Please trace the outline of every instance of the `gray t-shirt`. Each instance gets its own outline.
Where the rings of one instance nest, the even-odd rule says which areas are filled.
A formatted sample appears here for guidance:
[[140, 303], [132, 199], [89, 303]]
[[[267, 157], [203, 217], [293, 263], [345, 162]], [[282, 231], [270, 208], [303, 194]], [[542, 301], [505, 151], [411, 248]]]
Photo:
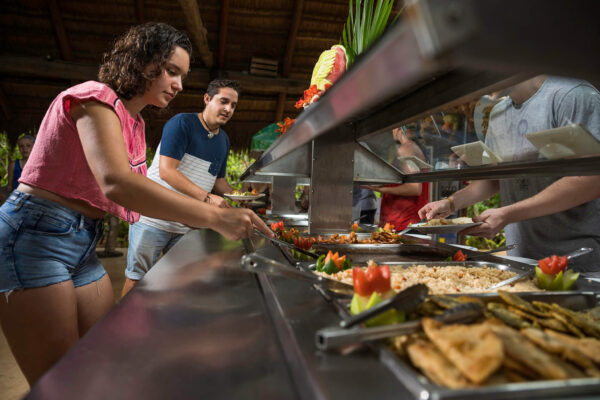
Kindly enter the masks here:
[[[507, 98], [497, 104], [492, 110], [486, 140], [486, 144], [506, 161], [520, 161], [540, 158], [538, 151], [525, 137], [526, 133], [539, 131], [568, 125], [573, 123], [582, 125], [596, 137], [600, 139], [600, 93], [590, 84], [584, 81], [564, 78], [548, 77], [540, 89], [529, 99], [518, 107], [514, 106], [511, 99]], [[578, 271], [600, 271], [600, 200], [597, 199], [565, 211], [542, 217], [527, 220], [507, 225], [505, 231], [508, 245], [514, 243], [519, 246], [508, 254], [537, 259], [554, 254], [564, 254], [581, 247], [592, 247], [594, 252], [569, 261], [569, 265]], [[500, 192], [502, 206], [509, 205], [533, 196], [547, 187], [561, 177], [521, 177], [513, 179], [500, 179]]]

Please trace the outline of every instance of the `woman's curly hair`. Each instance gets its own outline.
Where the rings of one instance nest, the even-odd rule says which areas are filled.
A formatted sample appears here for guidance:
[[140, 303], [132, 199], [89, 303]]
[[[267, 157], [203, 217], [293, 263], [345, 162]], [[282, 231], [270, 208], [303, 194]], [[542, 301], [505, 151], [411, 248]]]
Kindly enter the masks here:
[[[99, 80], [110, 87], [121, 97], [127, 100], [144, 93], [148, 88], [151, 82], [160, 76], [166, 63], [177, 46], [186, 50], [191, 58], [192, 48], [190, 40], [186, 35], [168, 24], [151, 22], [132, 27], [116, 41], [111, 51], [104, 54], [102, 64], [99, 71]], [[144, 71], [149, 65], [153, 65], [148, 74]]]

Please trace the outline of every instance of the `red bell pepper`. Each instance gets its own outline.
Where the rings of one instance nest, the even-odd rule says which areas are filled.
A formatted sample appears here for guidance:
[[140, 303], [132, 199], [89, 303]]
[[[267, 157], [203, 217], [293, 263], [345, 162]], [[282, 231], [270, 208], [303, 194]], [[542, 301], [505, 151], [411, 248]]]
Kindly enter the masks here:
[[353, 274], [354, 291], [361, 296], [370, 296], [373, 292], [382, 293], [388, 292], [391, 288], [390, 278], [391, 277], [388, 265], [378, 266], [373, 264], [368, 267], [366, 272], [357, 267], [353, 268], [352, 274]]
[[296, 236], [294, 237], [293, 238], [293, 242], [295, 246], [305, 250], [309, 250], [312, 246], [315, 240], [314, 238], [310, 237], [300, 237]]
[[283, 231], [284, 229], [284, 225], [283, 221], [280, 221], [276, 223], [271, 223], [271, 230], [275, 231], [275, 232], [279, 230]]
[[453, 261], [465, 261], [467, 260], [467, 256], [460, 250], [458, 250], [453, 256]]
[[547, 274], [554, 275], [558, 274], [559, 272], [564, 271], [567, 266], [568, 262], [567, 256], [561, 256], [553, 255], [540, 260], [539, 260], [538, 264], [542, 272]]

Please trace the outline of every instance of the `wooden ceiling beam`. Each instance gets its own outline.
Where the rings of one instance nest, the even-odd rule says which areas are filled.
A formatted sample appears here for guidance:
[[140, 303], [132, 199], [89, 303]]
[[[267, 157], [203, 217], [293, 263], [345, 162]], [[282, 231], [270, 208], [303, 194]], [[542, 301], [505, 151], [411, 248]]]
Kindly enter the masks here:
[[214, 63], [213, 58], [213, 54], [209, 49], [207, 37], [207, 30], [204, 26], [201, 18], [197, 2], [197, 0], [178, 0], [182, 9], [186, 23], [187, 30], [190, 35], [192, 40], [200, 53], [200, 57], [207, 68], [211, 68]]
[[[83, 81], [93, 79], [97, 79], [98, 67], [90, 64], [56, 61], [48, 61], [42, 58], [7, 56], [0, 56], [0, 74], [5, 80], [7, 75], [21, 76], [25, 75], [39, 78], [54, 79], [77, 80]], [[236, 71], [224, 71], [224, 76], [240, 82], [243, 93], [268, 94], [274, 94], [282, 92], [293, 95], [301, 94], [306, 87], [306, 81], [286, 78], [274, 78], [253, 76]], [[210, 74], [208, 69], [193, 68], [191, 73], [184, 83], [184, 88], [191, 89], [205, 90], [210, 78]]]
[[296, 0], [294, 12], [286, 46], [286, 49], [284, 58], [284, 62], [282, 70], [282, 77], [288, 77], [290, 72], [298, 31], [302, 17], [303, 10], [304, 6], [304, 0]]
[[[289, 77], [295, 48], [296, 40], [304, 6], [304, 0], [296, 0], [295, 5], [292, 22], [288, 36], [284, 58], [284, 61], [282, 69], [282, 76], [285, 78]], [[275, 121], [281, 121], [283, 118], [284, 108], [287, 96], [286, 92], [281, 92], [278, 96], [275, 117]]]
[[68, 40], [64, 26], [62, 16], [58, 5], [56, 0], [47, 0], [48, 5], [53, 26], [58, 42], [62, 59], [66, 61], [72, 61], [73, 59], [71, 48], [69, 44]]
[[225, 60], [227, 37], [228, 28], [229, 10], [229, 0], [221, 0], [220, 20], [219, 35], [218, 63], [218, 68], [221, 70], [225, 69]]

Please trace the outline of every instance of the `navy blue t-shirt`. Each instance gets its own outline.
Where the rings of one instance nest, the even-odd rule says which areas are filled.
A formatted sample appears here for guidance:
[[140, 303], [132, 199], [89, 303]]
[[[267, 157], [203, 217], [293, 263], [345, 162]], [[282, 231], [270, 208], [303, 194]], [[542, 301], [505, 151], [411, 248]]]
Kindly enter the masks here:
[[196, 113], [181, 113], [176, 115], [167, 122], [164, 127], [160, 147], [160, 155], [168, 156], [175, 159], [182, 160], [186, 154], [200, 159], [205, 161], [210, 162], [209, 173], [219, 178], [225, 177], [227, 162], [227, 158], [230, 147], [230, 143], [226, 132], [222, 129], [212, 138], [208, 137], [209, 132], [205, 129]]

